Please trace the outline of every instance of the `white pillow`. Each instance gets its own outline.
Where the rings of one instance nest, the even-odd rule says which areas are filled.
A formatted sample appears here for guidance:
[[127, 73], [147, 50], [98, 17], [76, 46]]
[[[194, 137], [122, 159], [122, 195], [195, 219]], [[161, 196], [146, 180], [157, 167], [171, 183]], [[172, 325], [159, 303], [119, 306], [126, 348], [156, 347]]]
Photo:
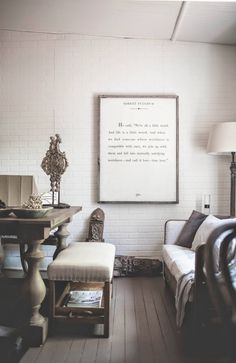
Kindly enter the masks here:
[[[194, 238], [191, 249], [196, 252], [197, 247], [201, 245], [206, 243], [208, 238], [213, 230], [220, 226], [231, 223], [236, 222], [236, 218], [223, 219], [219, 219], [213, 216], [214, 215], [209, 215], [200, 226], [197, 231]], [[219, 246], [225, 236], [225, 233], [224, 235], [219, 237], [220, 241], [217, 241], [218, 248]]]

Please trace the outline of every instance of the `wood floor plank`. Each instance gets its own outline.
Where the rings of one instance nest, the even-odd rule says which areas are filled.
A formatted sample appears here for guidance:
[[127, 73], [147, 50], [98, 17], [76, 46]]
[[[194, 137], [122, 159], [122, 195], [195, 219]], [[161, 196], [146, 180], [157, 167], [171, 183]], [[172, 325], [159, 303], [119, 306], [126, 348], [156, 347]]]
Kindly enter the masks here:
[[[164, 279], [158, 279], [158, 283], [160, 291], [160, 295], [162, 300], [162, 303], [166, 310], [171, 325], [175, 333], [178, 347], [179, 347], [185, 356], [186, 356], [185, 359], [188, 363], [188, 355], [191, 349], [190, 350], [189, 343], [190, 343], [192, 338], [191, 339], [189, 335], [190, 331], [189, 333], [190, 326], [188, 329], [184, 334], [187, 332], [187, 337], [183, 335], [183, 328], [181, 328], [181, 330], [177, 328], [176, 323], [176, 317], [175, 300], [173, 295], [172, 297], [172, 293], [170, 290], [165, 284], [163, 280]], [[188, 341], [185, 340], [187, 339]]]
[[124, 333], [125, 329], [124, 314], [124, 294], [125, 286], [124, 279], [120, 278], [116, 280], [116, 285], [115, 307], [113, 325], [112, 337], [111, 346], [111, 355], [110, 362], [113, 363], [125, 363], [125, 337]]
[[53, 362], [53, 356], [57, 348], [58, 343], [57, 342], [57, 338], [50, 337], [47, 341], [43, 346], [40, 353], [35, 362], [38, 363], [43, 363], [47, 362], [48, 363]]
[[[86, 339], [84, 347], [82, 357], [81, 355], [80, 363], [94, 363], [96, 360], [98, 345], [98, 338], [94, 338], [92, 337], [87, 339]], [[99, 338], [102, 339], [104, 338]]]
[[117, 279], [114, 279], [113, 284], [112, 291], [113, 289], [111, 302], [110, 317], [110, 337], [105, 339], [99, 339], [97, 352], [96, 363], [99, 363], [110, 362], [112, 344], [113, 334], [113, 330], [115, 311], [116, 298], [117, 288]]
[[110, 362], [111, 350], [111, 342], [112, 338], [100, 338], [98, 344], [97, 350], [96, 363], [106, 363]]
[[70, 349], [68, 352], [67, 357], [65, 362], [68, 363], [79, 363], [82, 357], [86, 340], [85, 338], [81, 337], [74, 337], [71, 344]]
[[165, 344], [167, 348], [167, 353], [169, 356], [169, 363], [185, 363], [185, 358], [182, 351], [180, 346], [178, 344], [177, 333], [177, 329], [174, 329], [171, 323], [165, 306], [164, 306], [160, 291], [162, 287], [160, 282], [160, 278], [156, 278], [156, 287], [151, 288], [153, 299], [155, 306], [156, 312], [159, 318], [162, 334], [164, 338]]
[[168, 317], [172, 326], [175, 331], [176, 329], [176, 316], [175, 305], [174, 296], [172, 296], [172, 294], [170, 290], [165, 284], [163, 279], [161, 278], [157, 280], [157, 281], [159, 288], [160, 293], [164, 306], [168, 313]]
[[140, 279], [135, 278], [133, 279], [134, 293], [135, 309], [135, 313], [137, 328], [138, 339], [139, 351], [140, 361], [143, 363], [154, 363], [155, 359], [153, 350], [151, 342], [150, 332], [147, 318], [142, 290], [140, 283]]
[[152, 290], [157, 288], [156, 280], [148, 278], [142, 278], [141, 281], [143, 297], [144, 298], [146, 314], [150, 332], [150, 339], [152, 344], [152, 348], [154, 353], [155, 359], [158, 363], [169, 363], [169, 356], [167, 350], [168, 350], [166, 346], [164, 338], [162, 334], [161, 326], [159, 317], [156, 311], [155, 305], [153, 299]]
[[32, 363], [36, 362], [37, 359], [41, 351], [42, 347], [37, 347], [39, 348], [29, 348], [22, 358], [21, 357], [20, 363]]
[[131, 363], [141, 363], [140, 359], [139, 350], [138, 337], [136, 320], [135, 311], [135, 306], [133, 286], [132, 278], [124, 278], [125, 288], [125, 309], [124, 313], [125, 319], [125, 361]]
[[51, 362], [61, 363], [65, 363], [67, 361], [67, 357], [71, 348], [72, 342], [72, 337], [62, 336], [56, 336], [52, 338], [50, 338], [52, 341], [53, 346], [54, 344], [53, 354], [51, 358]]

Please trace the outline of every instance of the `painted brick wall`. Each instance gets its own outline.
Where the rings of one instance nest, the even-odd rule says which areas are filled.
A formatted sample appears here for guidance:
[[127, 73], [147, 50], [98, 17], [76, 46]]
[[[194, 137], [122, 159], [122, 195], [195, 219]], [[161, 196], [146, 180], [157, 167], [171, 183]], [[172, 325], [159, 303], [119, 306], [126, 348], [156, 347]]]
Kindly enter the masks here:
[[175, 94], [179, 96], [180, 110], [180, 203], [176, 205], [120, 204], [102, 205], [106, 215], [105, 228], [105, 240], [117, 245], [117, 253], [144, 256], [159, 256], [163, 239], [164, 222], [169, 218], [186, 218], [194, 208], [201, 210], [202, 194], [212, 194], [212, 212], [223, 214], [229, 212], [229, 157], [210, 156], [206, 154], [206, 146], [209, 130], [214, 123], [222, 121], [236, 121], [236, 47], [144, 40], [118, 40], [94, 38], [84, 38], [76, 36], [60, 36], [11, 32], [0, 32], [0, 174], [34, 174], [40, 191], [47, 191], [49, 187], [49, 179], [39, 167], [49, 144], [49, 137], [58, 131], [63, 141], [62, 148], [66, 153], [70, 165], [62, 179], [62, 201], [75, 205], [83, 205], [83, 211], [76, 216], [70, 226], [71, 240], [82, 240], [87, 236], [88, 218], [93, 209], [97, 207], [98, 170], [97, 166], [98, 148], [98, 107], [97, 94]]

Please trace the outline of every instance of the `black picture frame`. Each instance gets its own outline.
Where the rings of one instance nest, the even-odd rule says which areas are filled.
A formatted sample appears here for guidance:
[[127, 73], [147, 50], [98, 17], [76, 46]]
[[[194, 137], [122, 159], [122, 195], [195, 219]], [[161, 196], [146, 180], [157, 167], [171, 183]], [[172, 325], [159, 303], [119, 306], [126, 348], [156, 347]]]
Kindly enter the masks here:
[[99, 101], [99, 203], [144, 203], [175, 204], [179, 203], [179, 97], [175, 95], [145, 95], [139, 96], [131, 95], [100, 95]]

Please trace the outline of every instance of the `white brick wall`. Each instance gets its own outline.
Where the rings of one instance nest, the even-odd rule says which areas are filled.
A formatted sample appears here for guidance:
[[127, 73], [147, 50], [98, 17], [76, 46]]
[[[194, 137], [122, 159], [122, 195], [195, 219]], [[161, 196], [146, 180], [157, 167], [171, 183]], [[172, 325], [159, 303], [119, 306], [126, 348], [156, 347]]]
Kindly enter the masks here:
[[102, 205], [106, 215], [105, 228], [105, 240], [117, 245], [117, 254], [130, 254], [142, 256], [159, 256], [163, 239], [164, 222], [170, 218], [186, 218], [194, 208], [201, 209], [201, 199], [203, 194], [212, 194], [212, 213], [229, 213], [229, 157], [210, 156], [206, 154], [206, 145], [209, 129], [212, 124], [222, 121], [236, 121], [236, 47], [144, 40], [111, 40], [73, 36], [62, 36], [8, 32], [1, 31], [0, 36], [0, 174], [34, 174], [41, 192], [49, 189], [49, 179], [39, 167], [49, 144], [49, 137], [56, 132], [60, 133], [63, 141], [62, 148], [66, 153], [70, 165], [62, 179], [62, 201], [75, 205], [83, 205], [83, 211], [76, 216], [70, 226], [71, 240], [83, 240], [87, 233], [89, 215], [96, 206], [98, 178], [97, 164], [98, 134], [98, 107], [97, 94], [178, 94], [180, 104], [180, 203], [176, 205], [120, 204]]

